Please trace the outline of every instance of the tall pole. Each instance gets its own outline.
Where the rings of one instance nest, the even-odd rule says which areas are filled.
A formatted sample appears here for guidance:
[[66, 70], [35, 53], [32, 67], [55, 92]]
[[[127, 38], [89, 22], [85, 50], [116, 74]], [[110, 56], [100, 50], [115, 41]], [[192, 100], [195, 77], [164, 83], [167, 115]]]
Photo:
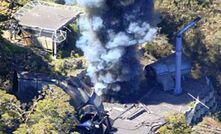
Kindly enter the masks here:
[[176, 48], [176, 82], [175, 89], [174, 93], [177, 95], [182, 93], [181, 80], [181, 71], [182, 55], [182, 36], [180, 35], [181, 36], [177, 36], [176, 41], [176, 45], [177, 43]]
[[195, 26], [198, 21], [201, 20], [201, 17], [197, 16], [199, 17], [196, 18], [184, 27], [179, 31], [176, 37], [176, 80], [175, 84], [176, 83], [174, 91], [174, 94], [178, 95], [182, 93], [181, 80], [181, 73], [182, 57], [182, 34], [192, 27]]

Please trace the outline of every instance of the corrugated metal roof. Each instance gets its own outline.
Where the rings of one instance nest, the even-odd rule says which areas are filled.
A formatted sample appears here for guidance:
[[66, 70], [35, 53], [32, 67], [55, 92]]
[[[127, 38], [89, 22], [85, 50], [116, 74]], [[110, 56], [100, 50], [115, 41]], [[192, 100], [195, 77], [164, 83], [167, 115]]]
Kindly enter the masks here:
[[15, 13], [14, 16], [19, 22], [20, 25], [36, 29], [41, 29], [45, 30], [54, 31], [58, 30], [69, 23], [74, 21], [76, 18], [82, 11], [79, 7], [69, 6], [62, 5], [49, 3], [39, 1], [37, 2], [31, 2], [27, 4]]

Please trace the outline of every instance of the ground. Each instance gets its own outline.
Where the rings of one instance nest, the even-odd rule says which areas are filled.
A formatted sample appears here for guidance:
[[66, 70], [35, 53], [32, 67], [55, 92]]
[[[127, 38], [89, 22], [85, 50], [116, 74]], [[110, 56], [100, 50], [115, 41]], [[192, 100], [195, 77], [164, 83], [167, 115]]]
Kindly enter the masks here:
[[118, 129], [117, 133], [121, 134], [125, 133], [129, 134], [140, 133], [145, 133], [150, 132], [150, 133], [166, 123], [166, 119], [167, 117], [177, 113], [181, 113], [185, 114], [188, 110], [192, 108], [194, 103], [196, 102], [194, 98], [187, 94], [190, 94], [196, 98], [198, 97], [202, 100], [207, 95], [210, 89], [203, 80], [195, 80], [191, 78], [187, 78], [183, 83], [183, 94], [177, 96], [172, 93], [174, 92], [165, 92], [161, 87], [157, 86], [151, 88], [146, 86], [146, 93], [141, 95], [139, 100], [135, 100], [134, 103], [125, 104], [113, 103], [104, 103], [105, 108], [109, 113], [111, 118], [115, 120], [113, 126]]

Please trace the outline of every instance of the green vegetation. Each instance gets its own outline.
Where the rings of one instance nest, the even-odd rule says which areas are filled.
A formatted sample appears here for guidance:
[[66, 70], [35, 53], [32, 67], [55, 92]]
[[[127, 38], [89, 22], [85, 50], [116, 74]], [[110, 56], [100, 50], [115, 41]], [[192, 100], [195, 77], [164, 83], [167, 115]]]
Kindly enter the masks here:
[[[155, 0], [155, 7], [157, 11], [161, 14], [161, 21], [158, 26], [161, 28], [160, 35], [166, 35], [166, 39], [171, 43], [175, 43], [175, 38], [176, 32], [186, 24], [197, 16], [201, 16], [202, 20], [197, 24], [197, 26], [186, 32], [183, 38], [183, 48], [185, 54], [191, 57], [193, 66], [192, 71], [192, 75], [196, 78], [200, 78], [205, 75], [210, 77], [220, 98], [221, 92], [221, 69], [220, 71], [221, 65], [221, 21], [221, 2], [217, 1], [209, 0]], [[164, 53], [164, 51], [159, 51], [159, 55]]]
[[[21, 134], [31, 133], [36, 134], [46, 134], [51, 133], [55, 134], [68, 133], [76, 124], [74, 108], [69, 103], [70, 97], [59, 88], [55, 86], [50, 86], [50, 89], [44, 89], [40, 96], [35, 98], [28, 107], [27, 104], [21, 104], [14, 95], [7, 93], [8, 89], [6, 85], [12, 85], [12, 76], [14, 70], [20, 70], [32, 72], [54, 73], [66, 76], [70, 75], [74, 75], [85, 69], [86, 64], [87, 64], [85, 60], [76, 48], [68, 48], [59, 52], [59, 56], [58, 59], [54, 60], [48, 55], [41, 56], [40, 53], [29, 48], [20, 47], [7, 41], [0, 36], [0, 87], [4, 87], [5, 90], [0, 89], [0, 134], [8, 133]], [[184, 50], [185, 54], [192, 58], [193, 66], [193, 76], [196, 78], [206, 75], [211, 77], [218, 92], [221, 96], [221, 26], [221, 3], [213, 3], [212, 0], [155, 0], [155, 7], [161, 15], [161, 21], [159, 25], [160, 29], [160, 34], [149, 44], [145, 44], [143, 48], [146, 54], [150, 55], [157, 59], [170, 55], [173, 49], [174, 38], [177, 31], [183, 26], [198, 15], [202, 16], [203, 18], [197, 26], [184, 34]], [[186, 124], [184, 115], [178, 114], [167, 118], [167, 124], [159, 129], [160, 134], [187, 134], [191, 133], [191, 128]], [[16, 4], [12, 6], [9, 2], [4, 1], [0, 3], [0, 32], [5, 29], [8, 20], [12, 13], [30, 0], [15, 0]], [[69, 27], [73, 32], [77, 32], [77, 25], [75, 23]], [[49, 1], [64, 4], [64, 0], [46, 0]], [[75, 36], [69, 37], [74, 42], [69, 46], [74, 47]], [[217, 118], [221, 120], [221, 113]]]
[[[46, 134], [50, 133], [57, 134], [61, 134], [70, 133], [70, 130], [74, 128], [76, 124], [76, 120], [74, 108], [69, 104], [70, 96], [66, 94], [63, 90], [53, 85], [49, 86], [49, 88], [45, 88], [41, 94], [33, 99], [32, 102], [26, 103], [21, 103], [15, 96], [7, 93], [11, 91], [12, 87], [13, 74], [14, 70], [19, 70], [32, 72], [47, 73], [53, 73], [65, 75], [69, 74], [70, 75], [75, 74], [77, 69], [84, 69], [84, 65], [83, 60], [80, 55], [79, 55], [74, 52], [67, 52], [70, 58], [68, 58], [61, 56], [61, 59], [54, 60], [47, 54], [43, 53], [36, 48], [32, 49], [32, 48], [21, 47], [8, 41], [0, 35], [0, 87], [5, 88], [0, 90], [0, 134], [6, 134], [10, 133], [19, 134], [25, 134], [29, 133], [34, 134]], [[30, 0], [16, 0], [14, 7], [10, 8], [10, 3], [4, 1], [0, 3], [0, 32], [6, 28], [8, 21], [12, 13]], [[50, 1], [64, 4], [64, 0], [48, 0]], [[74, 30], [76, 30], [76, 24], [71, 27]], [[80, 60], [73, 61], [73, 58], [76, 58]]]
[[144, 48], [146, 53], [151, 55], [158, 59], [164, 57], [165, 57], [171, 54], [173, 49], [173, 45], [169, 43], [167, 37], [164, 35], [158, 35], [152, 42], [148, 44], [149, 43], [145, 44]]
[[[68, 76], [73, 76], [80, 73], [81, 71], [86, 69], [86, 60], [84, 58], [80, 57], [70, 57], [72, 58], [67, 58], [52, 60], [51, 65], [53, 66], [52, 71], [61, 75]], [[74, 58], [75, 60], [72, 59]]]
[[28, 52], [28, 49], [14, 45], [10, 43], [4, 42], [4, 46], [2, 48], [3, 53], [7, 54], [8, 55], [12, 55], [16, 53], [16, 54], [20, 54]]
[[69, 133], [70, 130], [74, 128], [77, 122], [76, 121], [74, 108], [69, 104], [70, 98], [63, 90], [53, 85], [49, 86], [49, 89], [45, 87], [42, 94], [38, 98], [34, 99], [32, 104], [27, 111], [21, 104], [16, 98], [16, 97], [7, 93], [3, 90], [0, 90], [0, 133], [5, 133], [24, 134], [28, 133], [37, 134], [42, 134], [55, 133], [59, 134], [64, 133]]
[[191, 132], [191, 127], [186, 124], [185, 116], [182, 114], [177, 114], [167, 117], [166, 121], [167, 123], [167, 124], [163, 126], [159, 129], [159, 133], [162, 134], [190, 134]]
[[15, 96], [8, 94], [4, 90], [0, 89], [0, 133], [10, 133], [17, 128], [20, 122], [21, 122], [22, 114], [23, 110], [20, 108], [21, 106], [20, 102], [17, 100]]
[[31, 50], [31, 49], [18, 46], [9, 42], [8, 43], [5, 39], [1, 39], [3, 40], [0, 43], [0, 52], [1, 50], [0, 57], [0, 87], [2, 87], [6, 89], [8, 89], [9, 88], [5, 87], [5, 83], [11, 85], [12, 85], [13, 72], [16, 70], [20, 70], [36, 72], [36, 71], [44, 73], [50, 73], [51, 71], [51, 69], [49, 65], [45, 59], [42, 59], [42, 57]]
[[221, 17], [220, 11], [221, 3], [213, 3], [209, 1], [203, 0], [205, 1], [199, 0], [181, 0], [183, 1], [177, 0], [156, 0], [155, 3], [156, 9], [160, 12], [162, 16], [162, 22], [158, 25], [162, 28], [160, 33], [167, 34], [168, 40], [172, 42], [174, 39], [175, 33], [185, 24], [186, 24], [195, 17], [199, 15], [203, 17], [198, 26], [192, 29], [185, 34], [184, 39], [184, 52], [192, 58], [195, 70], [194, 71], [198, 72], [203, 75], [207, 75], [213, 77], [216, 84], [217, 88], [221, 85], [221, 79], [220, 81], [221, 72], [218, 70], [221, 66], [220, 58], [221, 36], [221, 21], [220, 23]]
[[203, 122], [201, 122], [195, 126], [194, 125], [192, 134], [216, 134], [220, 133], [221, 123], [216, 120], [215, 118], [211, 117], [204, 117], [202, 121]]
[[29, 111], [24, 123], [20, 125], [20, 127], [13, 133], [16, 134], [24, 134], [28, 132], [35, 134], [39, 134], [58, 133], [58, 134], [65, 133], [69, 133], [69, 132], [76, 124], [76, 122], [74, 114], [75, 112], [73, 107], [69, 104], [70, 98], [63, 90], [57, 87], [52, 85], [51, 87], [50, 85], [50, 89], [46, 88], [43, 90], [44, 98], [44, 99], [36, 101], [35, 100], [33, 104]]
[[8, 12], [6, 12], [9, 7], [10, 4], [8, 2], [4, 1], [0, 3], [0, 7], [1, 11], [0, 9], [0, 15], [4, 15]]
[[31, 0], [14, 0], [14, 2], [19, 4], [23, 5], [30, 1]]

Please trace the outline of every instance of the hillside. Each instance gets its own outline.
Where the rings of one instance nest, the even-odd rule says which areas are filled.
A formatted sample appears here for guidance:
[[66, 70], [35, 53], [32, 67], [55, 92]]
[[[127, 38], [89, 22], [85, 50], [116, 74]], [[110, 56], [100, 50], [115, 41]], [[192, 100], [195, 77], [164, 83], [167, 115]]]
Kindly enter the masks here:
[[[122, 19], [118, 12], [127, 11], [127, 8], [118, 8], [125, 4], [122, 0], [117, 7], [113, 6], [114, 12], [110, 9], [106, 9], [104, 13], [99, 13], [100, 5], [92, 5], [94, 9], [90, 8], [86, 9], [90, 22], [84, 20], [80, 24], [85, 25], [80, 37], [77, 32], [78, 27], [75, 23], [67, 27], [71, 34], [63, 46], [59, 49], [57, 59], [53, 57], [51, 52], [35, 47], [22, 45], [26, 41], [21, 38], [14, 40], [9, 37], [8, 33], [10, 16], [14, 13], [26, 3], [31, 0], [15, 0], [13, 4], [3, 0], [0, 4], [0, 108], [0, 134], [24, 134], [28, 133], [39, 134], [55, 133], [59, 134], [68, 133], [75, 128], [77, 122], [75, 118], [76, 114], [75, 108], [70, 103], [70, 96], [60, 88], [54, 85], [51, 85], [40, 92], [29, 102], [24, 102], [18, 99], [13, 90], [14, 77], [17, 72], [24, 71], [34, 73], [40, 73], [62, 77], [68, 77], [77, 76], [91, 87], [96, 88], [111, 88], [110, 96], [119, 92], [119, 85], [123, 85], [127, 88], [137, 88], [147, 87], [158, 84], [146, 80], [143, 76], [143, 68], [147, 65], [168, 56], [174, 52], [175, 37], [178, 30], [197, 16], [203, 17], [197, 26], [185, 33], [183, 37], [183, 51], [192, 61], [191, 76], [195, 80], [208, 76], [215, 88], [217, 95], [217, 102], [221, 103], [221, 3], [217, 0], [154, 0], [154, 11], [159, 14], [160, 18], [153, 17], [153, 22], [158, 22], [154, 28], [150, 27], [149, 24], [142, 23], [145, 28], [140, 27], [136, 29], [132, 27], [129, 32], [130, 36], [127, 37], [125, 33], [129, 31], [120, 25], [128, 25], [126, 21], [121, 22], [117, 19]], [[177, 117], [168, 117], [166, 125], [161, 128], [159, 132], [163, 134], [174, 134], [198, 132], [203, 134], [204, 131], [214, 133], [210, 131], [220, 132], [220, 128], [221, 116], [219, 107], [217, 112], [206, 118], [200, 123], [193, 127], [187, 125], [183, 116], [177, 115]], [[148, 37], [149, 41], [144, 41], [138, 47], [130, 46], [128, 39], [132, 35], [136, 37], [138, 29], [144, 32], [154, 30], [151, 32], [157, 31], [156, 36]], [[132, 94], [123, 90], [117, 96], [123, 100], [125, 97], [138, 98], [144, 92], [141, 88], [141, 91], [133, 90]], [[99, 19], [99, 15], [104, 18], [105, 24], [103, 27], [99, 27], [99, 23], [104, 21]], [[64, 0], [47, 0], [49, 1], [64, 4]], [[94, 23], [97, 22], [92, 29], [88, 23]], [[138, 16], [135, 15], [133, 19], [143, 17], [142, 15]], [[111, 101], [118, 102], [115, 98], [110, 98]], [[128, 79], [130, 80], [127, 84], [123, 83]], [[95, 43], [101, 45], [96, 48]], [[129, 70], [135, 71], [129, 74]], [[136, 75], [142, 77], [137, 79]], [[116, 34], [116, 30], [121, 34]], [[85, 76], [86, 72], [90, 76]], [[86, 36], [89, 32], [90, 37]], [[109, 19], [113, 16], [113, 20]], [[98, 28], [101, 31], [97, 32]], [[101, 70], [106, 67], [106, 70]], [[213, 130], [209, 131], [210, 127]], [[125, 96], [120, 94], [126, 94]]]
[[156, 10], [157, 10], [161, 13], [161, 17], [162, 21], [158, 26], [161, 27], [161, 33], [166, 35], [169, 42], [174, 43], [175, 41], [174, 37], [177, 31], [185, 24], [186, 24], [196, 16], [200, 16], [203, 18], [197, 26], [196, 28], [192, 29], [184, 35], [184, 43], [183, 45], [185, 54], [192, 58], [193, 68], [192, 72], [195, 78], [199, 78], [206, 75], [212, 78], [217, 90], [220, 94], [221, 79], [220, 78], [221, 74], [220, 70], [221, 66], [220, 60], [221, 36], [221, 21], [220, 23], [221, 17], [221, 3], [218, 1], [194, 0], [188, 1], [190, 0], [178, 1], [174, 0], [170, 1], [166, 0], [157, 0], [155, 3]]

